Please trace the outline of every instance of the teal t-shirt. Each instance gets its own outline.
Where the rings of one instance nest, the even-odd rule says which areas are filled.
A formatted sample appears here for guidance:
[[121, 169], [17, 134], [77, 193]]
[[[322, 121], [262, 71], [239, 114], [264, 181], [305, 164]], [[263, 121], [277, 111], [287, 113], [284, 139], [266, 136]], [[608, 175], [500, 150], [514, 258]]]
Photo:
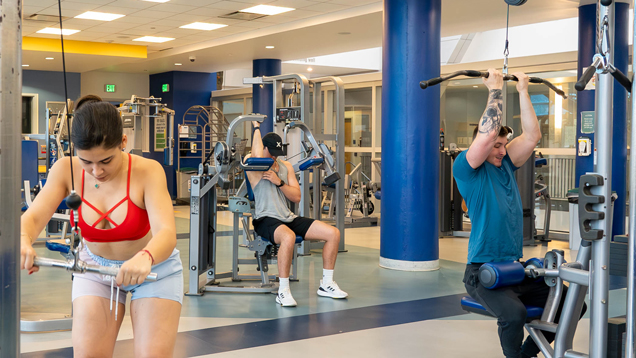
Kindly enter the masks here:
[[479, 168], [473, 169], [469, 164], [466, 158], [467, 151], [463, 151], [456, 157], [453, 167], [453, 174], [460, 192], [466, 203], [472, 227], [468, 247], [468, 263], [481, 263], [517, 260], [523, 256], [523, 214], [520, 196], [514, 173], [518, 169], [512, 162], [508, 154], [503, 158], [501, 167], [497, 167], [488, 162], [484, 162]]

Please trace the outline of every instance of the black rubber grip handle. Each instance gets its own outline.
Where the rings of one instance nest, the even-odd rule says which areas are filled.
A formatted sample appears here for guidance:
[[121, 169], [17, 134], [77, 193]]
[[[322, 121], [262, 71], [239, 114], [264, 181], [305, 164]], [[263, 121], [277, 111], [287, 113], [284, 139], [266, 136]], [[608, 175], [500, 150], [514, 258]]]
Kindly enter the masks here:
[[489, 72], [485, 72], [473, 70], [465, 70], [466, 76], [473, 77], [481, 77], [488, 78], [489, 74]]
[[597, 69], [593, 66], [589, 66], [575, 85], [575, 89], [578, 91], [583, 91], [593, 76], [596, 70]]
[[615, 79], [629, 92], [631, 93], [632, 83], [632, 81], [623, 73], [618, 69], [614, 68], [615, 69], [611, 72], [610, 72]]
[[436, 85], [444, 81], [442, 77], [436, 77], [438, 78], [434, 78], [427, 81], [422, 81], [420, 82], [420, 86], [422, 89], [426, 89], [427, 87]]

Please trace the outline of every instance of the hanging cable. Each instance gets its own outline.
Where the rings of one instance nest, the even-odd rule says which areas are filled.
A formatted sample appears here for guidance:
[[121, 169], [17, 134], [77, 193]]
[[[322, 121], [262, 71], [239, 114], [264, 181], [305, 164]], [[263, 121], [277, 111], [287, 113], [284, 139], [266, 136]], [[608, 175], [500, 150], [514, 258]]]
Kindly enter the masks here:
[[509, 30], [510, 7], [508, 3], [507, 8], [507, 14], [506, 33], [505, 46], [503, 54], [504, 56], [504, 63], [502, 71], [503, 74], [508, 74], [508, 65], [509, 45], [509, 40], [508, 36]]
[[[71, 126], [69, 116], [70, 109], [68, 103], [67, 79], [65, 61], [65, 57], [62, 20], [61, 0], [58, 0], [59, 24], [61, 40], [61, 49], [62, 55], [64, 84], [65, 106], [65, 119], [67, 123], [69, 156], [70, 158], [71, 182], [71, 191], [69, 195], [66, 199], [66, 205], [71, 209], [76, 212], [81, 205], [82, 201], [80, 196], [76, 193], [74, 185], [73, 156], [73, 149], [71, 137]], [[71, 224], [73, 232], [78, 233], [78, 215], [74, 215], [74, 219]], [[76, 247], [80, 243], [73, 239], [72, 247]]]

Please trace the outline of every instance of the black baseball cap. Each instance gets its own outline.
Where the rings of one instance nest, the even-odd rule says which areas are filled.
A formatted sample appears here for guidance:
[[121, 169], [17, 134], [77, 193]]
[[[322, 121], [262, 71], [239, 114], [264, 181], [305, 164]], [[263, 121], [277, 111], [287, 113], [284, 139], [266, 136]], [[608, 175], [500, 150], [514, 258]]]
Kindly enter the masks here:
[[286, 146], [279, 135], [273, 132], [269, 132], [262, 139], [264, 147], [268, 148], [269, 152], [272, 156], [281, 156], [286, 155]]

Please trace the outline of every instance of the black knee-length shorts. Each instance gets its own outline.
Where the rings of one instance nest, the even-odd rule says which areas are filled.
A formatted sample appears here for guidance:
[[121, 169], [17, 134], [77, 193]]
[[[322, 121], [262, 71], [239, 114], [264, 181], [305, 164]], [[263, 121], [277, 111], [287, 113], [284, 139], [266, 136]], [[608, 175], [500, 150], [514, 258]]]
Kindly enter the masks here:
[[253, 220], [253, 224], [255, 232], [264, 239], [268, 240], [273, 243], [275, 243], [274, 238], [274, 233], [280, 225], [284, 225], [293, 231], [296, 235], [301, 237], [304, 239], [307, 232], [315, 220], [313, 219], [302, 217], [296, 217], [291, 223], [286, 223], [277, 219], [269, 217], [263, 217], [258, 219]]

